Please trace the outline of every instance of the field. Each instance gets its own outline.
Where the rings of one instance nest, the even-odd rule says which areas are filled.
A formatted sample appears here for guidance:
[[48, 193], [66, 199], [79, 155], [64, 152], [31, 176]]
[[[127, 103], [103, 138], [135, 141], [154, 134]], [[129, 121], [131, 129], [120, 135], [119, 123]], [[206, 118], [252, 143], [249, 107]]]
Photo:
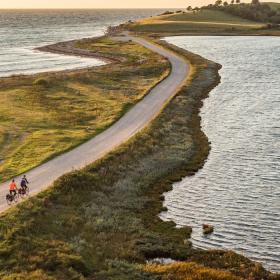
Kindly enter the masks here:
[[[192, 231], [189, 227], [177, 229], [174, 223], [161, 221], [158, 215], [162, 210], [162, 193], [170, 189], [173, 182], [187, 175], [191, 175], [202, 167], [209, 151], [209, 144], [207, 138], [200, 129], [199, 109], [202, 105], [202, 99], [206, 97], [211, 89], [219, 83], [218, 66], [194, 54], [160, 43], [182, 53], [191, 63], [191, 75], [185, 85], [149, 127], [106, 157], [82, 170], [67, 174], [54, 183], [53, 187], [26, 201], [2, 215], [0, 219], [0, 278], [4, 280], [23, 279], [61, 280], [66, 279], [126, 280], [193, 279], [278, 279], [263, 269], [260, 265], [232, 252], [194, 250], [188, 240]], [[156, 257], [164, 257], [182, 261], [169, 265], [155, 265], [145, 262]]]
[[183, 12], [158, 16], [137, 21], [131, 24], [125, 25], [128, 29], [135, 32], [157, 36], [180, 35], [280, 35], [279, 30], [273, 30], [267, 29], [265, 24], [248, 20], [217, 10], [202, 9], [195, 12]]
[[0, 80], [0, 180], [4, 181], [44, 162], [58, 154], [74, 147], [104, 130], [124, 114], [134, 104], [138, 101], [156, 84], [169, 73], [169, 63], [163, 58], [138, 45], [131, 42], [117, 42], [107, 38], [94, 40], [81, 41], [78, 46], [88, 48], [97, 55], [102, 57], [107, 55], [113, 59], [118, 59], [114, 63], [100, 67], [81, 70], [39, 74], [32, 76], [17, 76]]
[[266, 4], [268, 4], [272, 9], [277, 10], [279, 11], [280, 9], [280, 3], [272, 2], [266, 2]]
[[174, 21], [205, 22], [210, 22], [214, 23], [214, 22], [227, 24], [248, 25], [256, 25], [256, 22], [251, 21], [235, 16], [226, 13], [222, 11], [217, 11], [211, 10], [203, 9], [199, 11], [194, 13], [193, 12], [179, 13], [174, 15], [170, 15], [162, 16], [162, 20], [170, 21]]

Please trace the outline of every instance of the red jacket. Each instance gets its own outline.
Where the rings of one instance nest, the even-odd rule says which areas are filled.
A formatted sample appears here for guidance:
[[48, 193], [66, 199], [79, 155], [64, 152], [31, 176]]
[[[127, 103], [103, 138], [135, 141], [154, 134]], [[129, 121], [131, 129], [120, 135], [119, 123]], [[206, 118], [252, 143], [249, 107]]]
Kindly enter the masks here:
[[10, 191], [18, 189], [17, 188], [16, 183], [15, 182], [11, 182], [9, 185], [9, 189]]

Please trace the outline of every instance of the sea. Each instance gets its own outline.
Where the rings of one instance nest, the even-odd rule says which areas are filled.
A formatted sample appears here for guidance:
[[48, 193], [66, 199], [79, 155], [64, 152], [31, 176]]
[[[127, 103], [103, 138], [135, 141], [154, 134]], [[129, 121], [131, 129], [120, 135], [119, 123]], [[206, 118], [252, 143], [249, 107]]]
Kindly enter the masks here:
[[[174, 184], [173, 190], [165, 195], [165, 205], [169, 210], [161, 214], [162, 219], [174, 221], [180, 227], [187, 225], [193, 226], [192, 242], [195, 247], [215, 249], [227, 249], [235, 251], [262, 263], [267, 268], [273, 271], [280, 271], [280, 37], [209, 37], [170, 37], [165, 39], [169, 42], [219, 63], [224, 67], [220, 70], [221, 82], [210, 94], [201, 110], [202, 128], [211, 143], [211, 152], [205, 165], [195, 176], [185, 178], [181, 181]], [[202, 232], [202, 224], [209, 224], [214, 226], [214, 233], [205, 237]]]
[[93, 66], [98, 66], [104, 64], [101, 60], [90, 58], [83, 58], [47, 53], [33, 50], [38, 47], [63, 41], [99, 36], [104, 34], [108, 26], [115, 25], [129, 21], [148, 17], [162, 13], [165, 10], [157, 9], [117, 10], [113, 10], [0, 10], [0, 77], [6, 77], [21, 74], [30, 74], [49, 71], [55, 71]]
[[[205, 101], [201, 110], [202, 128], [211, 143], [211, 151], [205, 166], [195, 176], [185, 178], [180, 182], [175, 183], [173, 190], [165, 195], [166, 199], [164, 203], [169, 210], [161, 215], [162, 219], [175, 221], [179, 227], [189, 225], [193, 227], [192, 241], [195, 247], [229, 249], [261, 262], [268, 268], [274, 271], [280, 271], [280, 100], [280, 38], [274, 37], [181, 37], [164, 38], [169, 42], [222, 64], [220, 85], [216, 87]], [[35, 51], [34, 48], [62, 41], [103, 35], [108, 26], [162, 13], [164, 10], [0, 10], [0, 77], [22, 74], [27, 74], [102, 65], [102, 61], [91, 58], [81, 58]], [[202, 234], [201, 225], [208, 223], [216, 228], [212, 235], [206, 236]]]

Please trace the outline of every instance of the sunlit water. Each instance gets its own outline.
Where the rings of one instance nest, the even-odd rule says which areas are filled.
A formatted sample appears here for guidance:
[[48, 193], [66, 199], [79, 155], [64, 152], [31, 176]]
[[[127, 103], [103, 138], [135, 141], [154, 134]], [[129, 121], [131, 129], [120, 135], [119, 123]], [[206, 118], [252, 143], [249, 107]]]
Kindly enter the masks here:
[[97, 59], [66, 56], [55, 54], [44, 53], [37, 51], [33, 48], [62, 41], [88, 37], [100, 36], [105, 32], [108, 26], [115, 25], [134, 19], [146, 17], [160, 13], [163, 10], [68, 10], [30, 11], [0, 10], [0, 77], [4, 77], [16, 74], [28, 74], [40, 72], [78, 68], [82, 68], [88, 66], [101, 65], [105, 63]]
[[[167, 41], [194, 52], [223, 65], [221, 72], [222, 82], [205, 101], [201, 112], [203, 129], [211, 142], [212, 151], [203, 169], [194, 176], [186, 178], [181, 182], [174, 184], [174, 189], [166, 195], [166, 204], [168, 211], [160, 216], [165, 220], [173, 220], [180, 226], [189, 225], [193, 226], [193, 231], [192, 239], [194, 246], [205, 248], [225, 248], [232, 249], [262, 263], [268, 268], [275, 271], [280, 271], [280, 144], [280, 38], [261, 37], [169, 37]], [[208, 223], [215, 226], [215, 233], [206, 237], [202, 235], [201, 224]]]

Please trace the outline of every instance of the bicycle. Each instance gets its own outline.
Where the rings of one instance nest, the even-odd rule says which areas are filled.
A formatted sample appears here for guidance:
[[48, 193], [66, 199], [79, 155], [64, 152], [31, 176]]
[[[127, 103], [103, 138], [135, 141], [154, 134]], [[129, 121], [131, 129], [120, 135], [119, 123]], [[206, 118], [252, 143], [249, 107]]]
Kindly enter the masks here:
[[10, 194], [9, 192], [6, 196], [6, 200], [8, 205], [10, 205], [14, 202], [17, 203], [18, 201], [18, 197], [19, 197], [18, 193]]
[[25, 198], [24, 197], [29, 195], [29, 187], [27, 186], [23, 188], [23, 187], [20, 188], [18, 192], [18, 193], [21, 198]]

